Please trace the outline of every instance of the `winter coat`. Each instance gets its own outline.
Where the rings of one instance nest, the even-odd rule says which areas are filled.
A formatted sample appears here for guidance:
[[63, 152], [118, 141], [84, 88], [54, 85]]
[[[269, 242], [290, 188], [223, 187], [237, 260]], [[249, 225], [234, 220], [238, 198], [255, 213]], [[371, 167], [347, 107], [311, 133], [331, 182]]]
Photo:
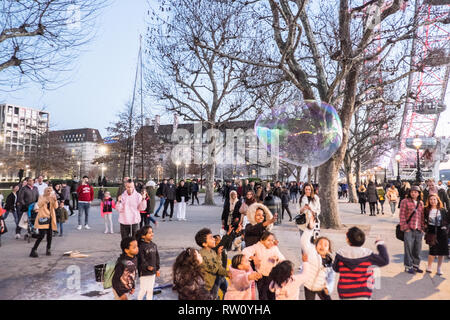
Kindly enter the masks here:
[[65, 223], [68, 219], [68, 213], [66, 209], [64, 208], [58, 208], [55, 210], [55, 214], [57, 222], [58, 223]]
[[185, 184], [184, 186], [178, 186], [176, 189], [176, 200], [177, 202], [181, 202], [183, 200], [180, 198], [184, 197], [185, 198], [184, 200], [186, 203], [189, 199], [189, 195], [188, 188]]
[[147, 205], [146, 201], [142, 201], [143, 199], [142, 195], [135, 190], [130, 196], [126, 190], [122, 195], [121, 202], [118, 202], [116, 205], [119, 212], [119, 223], [125, 225], [131, 225], [140, 223], [141, 219], [140, 211], [145, 211]]
[[37, 202], [39, 198], [39, 193], [37, 188], [33, 186], [31, 189], [28, 185], [26, 185], [20, 189], [18, 193], [18, 197], [17, 202], [19, 208], [20, 205], [20, 209], [23, 213], [28, 211], [28, 206], [33, 203]]
[[49, 198], [42, 196], [40, 196], [38, 201], [34, 208], [38, 212], [33, 226], [37, 229], [49, 229], [50, 224], [42, 224], [44, 225], [39, 224], [39, 219], [44, 218], [51, 218], [52, 230], [57, 231], [57, 222], [55, 212], [58, 206], [57, 200], [53, 198]]
[[176, 200], [176, 187], [174, 184], [170, 184], [168, 183], [164, 185], [163, 192], [163, 196], [168, 200]]
[[310, 267], [308, 262], [303, 263], [303, 269], [301, 273], [292, 276], [285, 282], [280, 286], [273, 281], [270, 282], [269, 289], [270, 291], [275, 293], [275, 300], [299, 300], [300, 286], [304, 284], [307, 279], [309, 272]]
[[[157, 247], [152, 241], [148, 243], [141, 239], [140, 239], [139, 243], [138, 264], [139, 276], [145, 276], [157, 274], [155, 273], [160, 270], [160, 259]], [[148, 270], [148, 267], [153, 267], [153, 270]]]
[[150, 199], [149, 206], [147, 209], [147, 211], [151, 214], [153, 214], [155, 210], [156, 200], [156, 194], [157, 190], [154, 188], [149, 188], [151, 187], [147, 188], [147, 193]]
[[366, 191], [368, 190], [363, 191], [363, 192], [358, 189], [357, 192], [358, 198], [359, 203], [366, 203], [367, 201], [367, 195]]
[[369, 203], [374, 203], [378, 202], [378, 195], [375, 184], [369, 184], [367, 188], [366, 195], [367, 193], [367, 198]]
[[376, 243], [379, 254], [375, 254], [369, 249], [361, 247], [346, 246], [337, 252], [333, 265], [333, 271], [340, 273], [338, 284], [338, 291], [340, 299], [357, 298], [370, 298], [372, 295], [374, 280], [374, 273], [373, 266], [383, 267], [389, 263], [389, 256], [386, 248], [383, 242], [380, 241]]
[[116, 204], [112, 198], [108, 198], [110, 199], [103, 199], [100, 204], [101, 212], [101, 217], [103, 218], [105, 214], [110, 214], [112, 213], [112, 209], [116, 209]]
[[112, 287], [120, 298], [124, 294], [128, 293], [135, 288], [135, 282], [137, 275], [137, 255], [132, 258], [127, 255], [128, 254], [123, 253], [117, 260], [112, 281]]
[[281, 193], [281, 197], [282, 205], [288, 205], [290, 200], [290, 196], [288, 192], [288, 191]]
[[263, 208], [265, 215], [265, 220], [272, 220], [273, 216], [269, 209], [265, 206], [261, 204], [256, 202], [249, 206], [247, 211], [247, 215], [246, 215], [248, 223], [245, 228], [244, 239], [246, 246], [250, 246], [256, 244], [260, 239], [265, 230], [269, 231], [273, 228], [273, 223], [265, 227], [263, 226], [263, 222], [257, 224], [255, 220], [255, 213], [258, 208]]
[[381, 187], [377, 187], [376, 190], [377, 190], [378, 200], [381, 201], [385, 201], [386, 197], [385, 199], [385, 190]]
[[191, 192], [199, 192], [199, 188], [198, 183], [192, 183], [191, 186]]
[[248, 271], [237, 269], [230, 267], [231, 277], [227, 291], [224, 297], [224, 300], [258, 300], [257, 292], [256, 288], [256, 284], [254, 280], [248, 280], [249, 275], [250, 275], [254, 272], [252, 268]]
[[[251, 246], [245, 248], [242, 252], [248, 259], [254, 255], [256, 255], [260, 260], [260, 265], [258, 266], [255, 265], [256, 271], [267, 277], [270, 273], [273, 267], [282, 261], [286, 260], [283, 254], [279, 250], [278, 246], [274, 246], [268, 249], [259, 241], [257, 243]], [[272, 257], [276, 256], [279, 260], [273, 260]]]
[[18, 193], [15, 194], [12, 192], [7, 196], [4, 209], [7, 211], [15, 211], [16, 209], [16, 203], [18, 199]]
[[[230, 207], [230, 199], [226, 199], [228, 200], [225, 200], [224, 206], [221, 218], [222, 223], [224, 226], [225, 230], [228, 230], [228, 218]], [[239, 223], [241, 216], [240, 210], [242, 203], [239, 199], [235, 205], [233, 212], [232, 211], [231, 224], [234, 225], [236, 220], [237, 218]]]
[[[439, 198], [443, 205], [447, 210], [450, 210], [450, 202], [445, 190], [446, 189], [440, 188], [438, 188], [438, 194]], [[423, 192], [423, 199], [424, 204], [426, 204], [430, 193], [428, 188], [426, 188]]]
[[227, 271], [223, 267], [221, 258], [214, 250], [202, 248], [199, 252], [203, 259], [203, 263], [201, 264], [202, 268], [203, 275], [205, 282], [205, 288], [210, 292], [213, 287], [217, 276], [227, 276]]
[[326, 288], [330, 295], [334, 289], [335, 277], [335, 273], [332, 268], [331, 261], [329, 266], [324, 266], [322, 257], [320, 255], [317, 251], [315, 246], [311, 242], [310, 240], [313, 235], [313, 230], [306, 228], [301, 237], [301, 244], [302, 252], [307, 254], [310, 267], [308, 271], [304, 271], [307, 275], [307, 279], [305, 282], [305, 287], [312, 291], [321, 291]]
[[399, 200], [399, 193], [397, 189], [397, 188], [394, 187], [394, 189], [390, 188], [389, 187], [386, 193], [386, 199], [388, 199], [390, 203], [391, 202], [398, 202]]

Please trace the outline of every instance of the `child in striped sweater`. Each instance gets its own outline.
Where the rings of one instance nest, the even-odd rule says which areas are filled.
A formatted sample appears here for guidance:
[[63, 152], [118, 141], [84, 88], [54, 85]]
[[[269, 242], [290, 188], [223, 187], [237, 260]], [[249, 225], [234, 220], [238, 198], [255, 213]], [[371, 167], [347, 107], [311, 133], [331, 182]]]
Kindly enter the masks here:
[[369, 249], [361, 247], [365, 241], [365, 235], [363, 231], [356, 227], [352, 227], [346, 233], [348, 245], [337, 252], [333, 265], [333, 271], [340, 273], [338, 285], [338, 291], [340, 299], [347, 299], [370, 300], [374, 284], [374, 267], [381, 267], [389, 264], [389, 258], [387, 249], [383, 242], [379, 238], [375, 242], [379, 254], [375, 254]]

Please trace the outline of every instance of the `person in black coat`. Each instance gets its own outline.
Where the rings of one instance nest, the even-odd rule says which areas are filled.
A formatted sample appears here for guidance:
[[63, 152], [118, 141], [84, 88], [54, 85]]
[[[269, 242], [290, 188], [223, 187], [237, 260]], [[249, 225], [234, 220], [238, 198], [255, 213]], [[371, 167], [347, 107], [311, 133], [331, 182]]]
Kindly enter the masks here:
[[360, 204], [361, 210], [361, 214], [366, 214], [366, 206], [367, 198], [366, 189], [363, 184], [358, 189], [357, 191], [358, 201]]
[[186, 205], [189, 200], [189, 189], [186, 185], [184, 181], [185, 180], [181, 180], [177, 188], [176, 189], [176, 201], [178, 202], [177, 207], [177, 218], [180, 222], [181, 220], [186, 221]]
[[191, 183], [192, 199], [192, 206], [194, 203], [194, 199], [196, 199], [199, 206], [199, 201], [198, 196], [199, 188], [198, 184], [196, 180], [195, 180]]
[[284, 217], [284, 210], [285, 212], [285, 209], [289, 216], [290, 217], [289, 222], [292, 221], [292, 216], [289, 208], [289, 204], [290, 198], [289, 191], [285, 186], [284, 188], [283, 186], [281, 195], [282, 209], [281, 218], [283, 221]]
[[232, 225], [234, 229], [237, 229], [237, 224], [239, 224], [240, 219], [241, 215], [239, 211], [242, 203], [237, 197], [237, 192], [234, 190], [232, 190], [228, 198], [225, 202], [221, 218], [222, 222], [222, 228], [228, 233], [229, 226]]
[[12, 188], [12, 192], [8, 195], [6, 199], [4, 208], [6, 211], [3, 217], [4, 221], [8, 217], [9, 213], [13, 214], [15, 221], [17, 218], [17, 203], [19, 187], [18, 185], [17, 185]]

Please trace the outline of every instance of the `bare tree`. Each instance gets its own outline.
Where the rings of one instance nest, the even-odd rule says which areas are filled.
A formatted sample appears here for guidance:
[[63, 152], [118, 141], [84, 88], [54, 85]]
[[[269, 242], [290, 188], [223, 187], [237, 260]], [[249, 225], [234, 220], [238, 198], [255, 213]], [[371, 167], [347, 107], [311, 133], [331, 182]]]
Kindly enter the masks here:
[[[159, 100], [165, 107], [167, 111], [177, 113], [185, 120], [202, 122], [212, 133], [214, 129], [219, 129], [223, 124], [242, 117], [255, 109], [257, 97], [249, 95], [241, 80], [240, 71], [241, 63], [229, 59], [207, 49], [200, 47], [198, 42], [200, 38], [216, 51], [224, 51], [228, 49], [232, 38], [242, 37], [244, 31], [242, 17], [231, 7], [227, 3], [218, 1], [213, 2], [197, 0], [193, 1], [187, 0], [178, 1], [174, 0], [162, 1], [159, 13], [153, 12], [153, 22], [149, 22], [148, 45], [148, 58], [147, 87], [155, 98]], [[217, 145], [217, 137], [214, 133], [207, 136], [208, 149], [204, 154], [207, 162], [206, 167], [207, 175], [205, 204], [214, 204], [214, 177], [216, 165]]]
[[[406, 56], [398, 53], [404, 42], [413, 38], [416, 27], [411, 11], [403, 12], [403, 0], [387, 2], [382, 0], [369, 1], [359, 6], [354, 6], [351, 0], [338, 0], [316, 3], [300, 0], [242, 1], [241, 14], [247, 17], [247, 25], [252, 28], [250, 34], [260, 34], [261, 37], [246, 37], [247, 42], [240, 38], [234, 43], [233, 50], [220, 52], [223, 56], [264, 69], [278, 69], [283, 71], [283, 76], [301, 91], [305, 99], [316, 99], [332, 104], [337, 108], [343, 127], [343, 138], [341, 146], [331, 158], [319, 168], [320, 195], [322, 208], [322, 221], [325, 227], [339, 228], [341, 224], [337, 206], [337, 179], [345, 154], [349, 137], [349, 130], [353, 116], [357, 108], [358, 85], [363, 76], [362, 69], [366, 62], [377, 60], [378, 64], [390, 59], [400, 66], [396, 72], [386, 74], [383, 80], [385, 85], [394, 83], [407, 77], [415, 68], [409, 68]], [[200, 46], [214, 52], [218, 51], [199, 38]]]
[[78, 54], [81, 46], [87, 43], [92, 37], [94, 29], [94, 20], [100, 9], [104, 7], [109, 0], [43, 0], [39, 1], [21, 0], [5, 0], [0, 3], [0, 87], [13, 89], [17, 86], [29, 81], [36, 82], [45, 87], [51, 84], [61, 84], [61, 71], [67, 71]]

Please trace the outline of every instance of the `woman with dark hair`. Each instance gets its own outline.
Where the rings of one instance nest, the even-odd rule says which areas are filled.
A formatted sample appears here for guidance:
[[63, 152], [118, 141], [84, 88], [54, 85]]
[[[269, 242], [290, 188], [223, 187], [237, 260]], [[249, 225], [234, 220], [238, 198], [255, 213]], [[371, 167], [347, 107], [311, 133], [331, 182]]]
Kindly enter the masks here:
[[313, 233], [313, 238], [314, 240], [318, 238], [320, 233], [320, 222], [319, 217], [321, 210], [319, 195], [315, 194], [314, 187], [309, 183], [304, 185], [300, 199], [299, 198], [300, 209], [299, 213], [306, 213], [306, 222], [307, 226], [312, 217], [316, 221]]
[[53, 187], [53, 189], [55, 193], [56, 197], [58, 201], [62, 199], [62, 193], [61, 184], [55, 184]]
[[246, 218], [247, 211], [248, 209], [252, 204], [257, 202], [255, 193], [251, 190], [248, 190], [246, 194], [244, 200], [241, 205], [239, 211], [239, 212], [241, 215], [240, 224], [242, 224], [242, 227], [245, 228], [245, 227], [248, 222], [248, 220]]
[[449, 250], [447, 241], [448, 235], [449, 218], [447, 212], [443, 207], [442, 202], [437, 194], [430, 194], [424, 211], [425, 226], [426, 232], [425, 240], [429, 246], [428, 265], [426, 272], [431, 273], [432, 264], [436, 257], [438, 257], [437, 272], [438, 277], [442, 275], [441, 267], [445, 256], [449, 256]]
[[241, 200], [239, 200], [237, 192], [234, 190], [232, 190], [229, 197], [225, 201], [223, 210], [221, 218], [222, 222], [222, 229], [224, 229], [227, 233], [230, 225], [231, 226], [236, 229], [240, 221], [240, 214], [239, 210], [241, 206]]
[[178, 292], [178, 296], [179, 300], [212, 300], [212, 294], [206, 289], [201, 266], [203, 260], [198, 251], [192, 248], [187, 248], [178, 255], [172, 269], [173, 273], [173, 290]]

